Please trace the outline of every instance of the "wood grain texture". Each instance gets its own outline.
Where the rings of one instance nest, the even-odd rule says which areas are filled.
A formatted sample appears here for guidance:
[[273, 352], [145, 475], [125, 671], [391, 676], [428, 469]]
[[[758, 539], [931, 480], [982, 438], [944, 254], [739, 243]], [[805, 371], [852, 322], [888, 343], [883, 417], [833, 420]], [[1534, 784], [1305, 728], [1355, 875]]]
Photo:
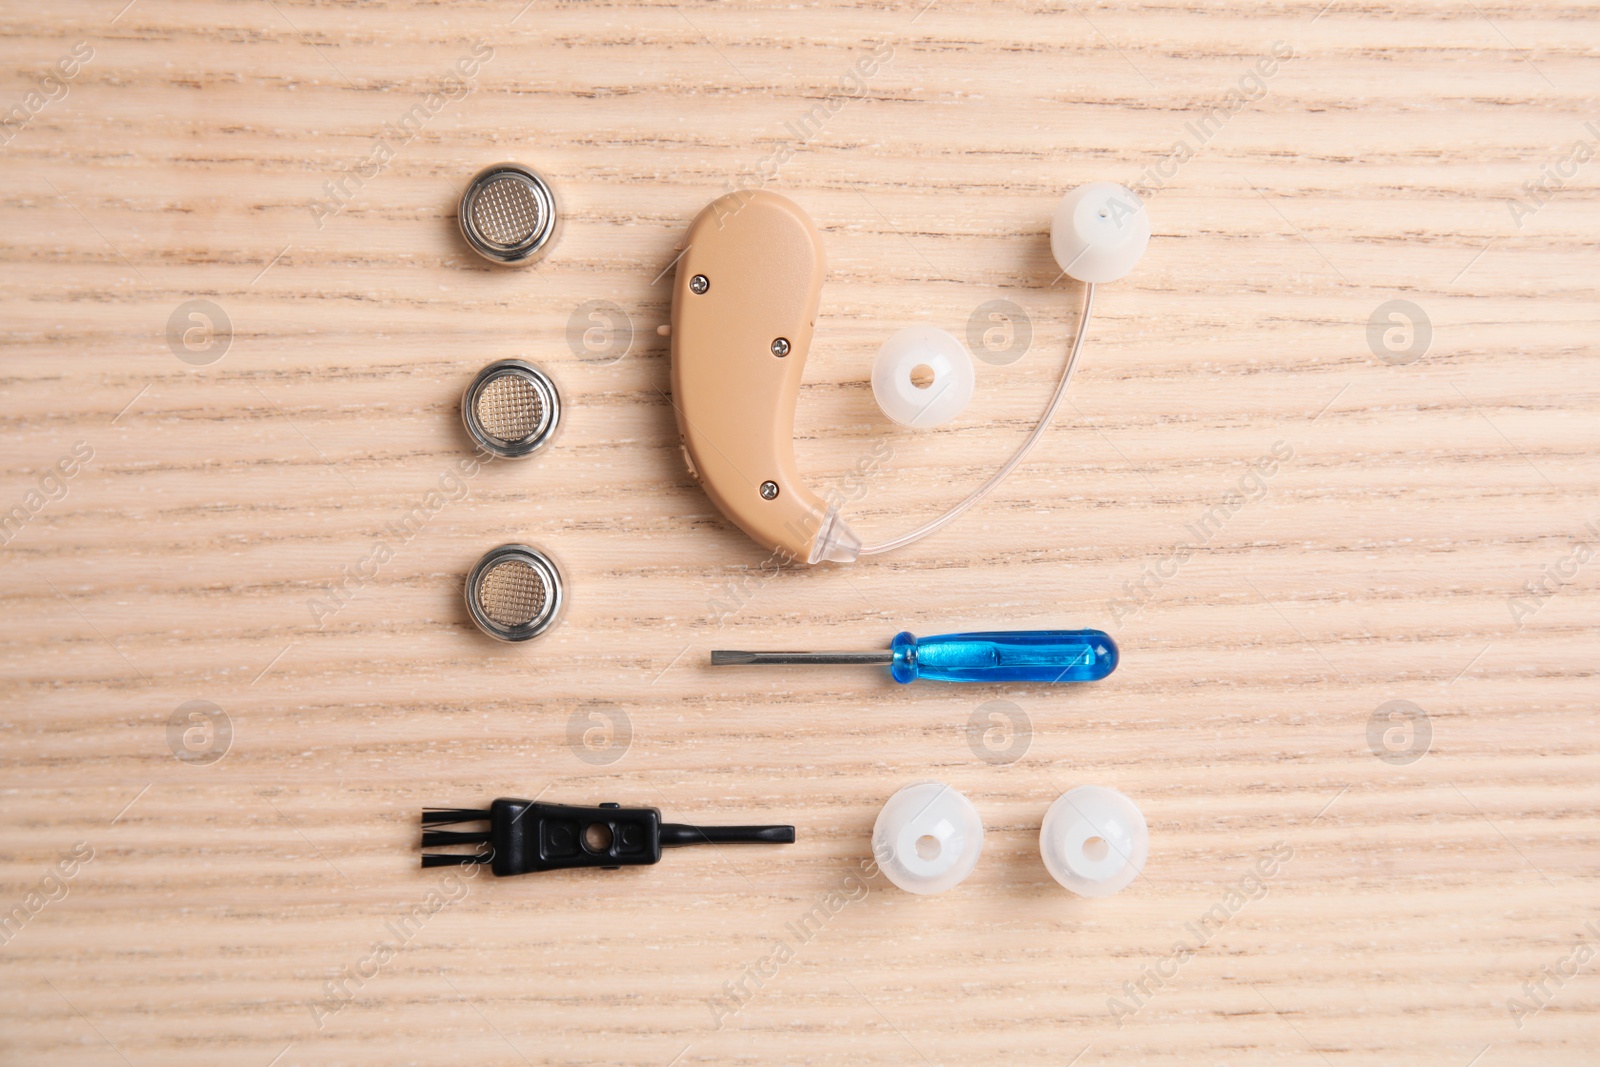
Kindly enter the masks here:
[[[8, 5], [1, 42], [5, 143], [0, 509], [25, 511], [5, 532], [0, 903], [14, 917], [0, 948], [0, 1061], [89, 1064], [1237, 1063], [1490, 1065], [1593, 1062], [1600, 1005], [1593, 972], [1597, 840], [1596, 533], [1596, 174], [1573, 146], [1600, 142], [1594, 5], [1482, 3], [708, 5], [101, 1]], [[800, 201], [824, 232], [830, 267], [797, 423], [800, 469], [847, 500], [857, 530], [887, 536], [940, 512], [1008, 455], [1048, 397], [1079, 302], [1048, 256], [1047, 219], [1058, 195], [1086, 179], [1138, 180], [1159, 163], [1170, 173], [1144, 179], [1156, 237], [1136, 274], [1103, 290], [1071, 403], [1034, 458], [959, 525], [898, 554], [845, 568], [771, 570], [685, 475], [666, 394], [667, 269], [688, 219], [729, 184], [760, 182]], [[418, 809], [540, 793], [551, 799], [657, 805], [675, 819], [794, 821], [794, 847], [679, 851], [653, 869], [449, 883], [416, 867]], [[877, 647], [894, 630], [1104, 625], [1122, 642], [1123, 668], [1093, 688], [896, 686], [871, 671], [710, 670], [711, 647]], [[896, 431], [876, 412], [866, 380], [875, 346], [896, 327], [925, 322], [965, 336], [973, 311], [996, 299], [1024, 309], [1033, 343], [1016, 363], [978, 363], [978, 398], [940, 431]], [[875, 812], [898, 785], [931, 776], [965, 791], [987, 820], [984, 860], [959, 890], [922, 900], [859, 873]], [[1142, 804], [1154, 839], [1146, 877], [1110, 901], [1075, 900], [1047, 879], [1035, 837], [1050, 800], [1080, 783], [1114, 785]], [[561, 439], [545, 455], [448, 480], [467, 450], [454, 402], [484, 362], [521, 354], [551, 369], [570, 407]], [[552, 255], [530, 271], [488, 270], [454, 234], [454, 199], [473, 170], [505, 157], [533, 163], [556, 187], [566, 227]], [[572, 606], [561, 627], [533, 645], [501, 648], [471, 629], [458, 579], [486, 548], [514, 538], [547, 546], [568, 571]], [[167, 723], [190, 700], [224, 709], [232, 747], [206, 767], [175, 759]], [[225, 355], [203, 367], [176, 358], [168, 319], [196, 298], [226, 311]], [[1415, 763], [1376, 758], [1368, 724], [1397, 699], [1424, 709], [1432, 740]], [[610, 300], [633, 327], [626, 357], [609, 363], [568, 344], [575, 308]], [[1432, 328], [1421, 358], [1398, 363], [1368, 337], [1373, 312], [1396, 298], [1419, 306]], [[373, 950], [431, 891], [451, 897], [379, 966]], [[428, 119], [355, 188], [385, 129], [421, 105]], [[432, 108], [456, 61], [492, 48], [466, 90]], [[1242, 84], [1254, 98], [1201, 138], [1191, 126]], [[985, 731], [995, 700], [1030, 724], [1017, 739]], [[62, 86], [42, 79], [81, 41], [94, 53]], [[1242, 81], [1278, 40], [1294, 50], [1269, 80]], [[878, 47], [890, 53], [860, 89], [846, 74]], [[313, 207], [337, 180], [353, 191], [338, 212]], [[1275, 446], [1293, 452], [1267, 477], [1250, 472]]]

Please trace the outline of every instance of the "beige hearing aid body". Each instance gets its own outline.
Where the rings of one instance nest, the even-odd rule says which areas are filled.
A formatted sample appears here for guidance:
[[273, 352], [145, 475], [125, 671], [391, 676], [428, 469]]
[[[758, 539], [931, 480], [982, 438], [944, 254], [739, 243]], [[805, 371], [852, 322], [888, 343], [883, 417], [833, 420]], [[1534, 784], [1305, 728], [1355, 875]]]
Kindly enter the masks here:
[[1036, 425], [1008, 460], [980, 486], [937, 517], [898, 537], [865, 545], [828, 503], [801, 483], [795, 469], [792, 439], [796, 401], [815, 322], [824, 270], [820, 237], [807, 215], [786, 197], [764, 190], [726, 195], [714, 201], [693, 220], [675, 275], [671, 328], [673, 399], [686, 463], [713, 503], [755, 541], [789, 560], [848, 562], [904, 547], [937, 531], [981, 501], [1023, 461], [1047, 429], [1072, 378], [1091, 317], [1095, 284], [1123, 277], [1141, 256], [1152, 232], [1142, 202], [1123, 186], [1099, 181], [1076, 188], [1062, 200], [1051, 228], [1052, 249], [1063, 274], [1084, 283], [1082, 311], [1055, 391]]
[[801, 482], [794, 465], [793, 430], [796, 402], [813, 331], [825, 268], [820, 236], [808, 216], [792, 201], [769, 191], [730, 194], [713, 201], [691, 224], [675, 276], [671, 332], [673, 401], [687, 465], [715, 505], [758, 544], [791, 558], [854, 560], [859, 543], [824, 500]]

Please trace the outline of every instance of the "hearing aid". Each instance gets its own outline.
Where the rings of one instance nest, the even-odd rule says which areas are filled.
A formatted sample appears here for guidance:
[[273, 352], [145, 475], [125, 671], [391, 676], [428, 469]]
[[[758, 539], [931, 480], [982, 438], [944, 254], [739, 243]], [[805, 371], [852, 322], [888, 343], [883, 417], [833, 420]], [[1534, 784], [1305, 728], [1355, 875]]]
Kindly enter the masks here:
[[794, 412], [819, 303], [824, 267], [822, 240], [808, 216], [793, 202], [775, 193], [762, 190], [731, 194], [712, 202], [692, 223], [675, 274], [671, 332], [671, 388], [686, 465], [713, 503], [759, 545], [803, 559], [822, 558], [836, 541], [840, 558], [851, 559], [859, 545], [847, 529], [824, 531], [836, 515], [797, 475], [793, 447]]
[[[866, 545], [834, 508], [806, 485], [796, 469], [793, 444], [795, 408], [816, 321], [825, 269], [821, 238], [806, 212], [787, 198], [767, 190], [731, 193], [711, 202], [692, 222], [676, 270], [670, 331], [672, 396], [686, 466], [718, 509], [758, 544], [789, 560], [846, 562], [900, 548], [937, 531], [986, 497], [1032, 451], [1059, 407], [1076, 366], [1091, 317], [1095, 284], [1125, 277], [1144, 252], [1152, 232], [1144, 205], [1133, 192], [1115, 183], [1097, 182], [1074, 189], [1058, 206], [1051, 229], [1051, 248], [1063, 275], [1084, 283], [1082, 308], [1058, 386], [1037, 424], [1010, 459], [982, 485], [943, 514], [902, 536]], [[904, 357], [898, 354], [885, 358], [892, 374], [901, 374]], [[903, 409], [915, 420], [915, 396]]]

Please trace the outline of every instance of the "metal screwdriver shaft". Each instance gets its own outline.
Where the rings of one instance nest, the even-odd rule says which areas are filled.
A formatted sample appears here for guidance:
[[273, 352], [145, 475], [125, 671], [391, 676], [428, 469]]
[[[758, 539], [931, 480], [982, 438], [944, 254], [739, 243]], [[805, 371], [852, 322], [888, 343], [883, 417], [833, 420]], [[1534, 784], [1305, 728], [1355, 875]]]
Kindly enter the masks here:
[[712, 665], [773, 665], [796, 664], [835, 665], [891, 665], [895, 657], [892, 650], [886, 649], [879, 651], [851, 652], [788, 652], [784, 651], [760, 652], [716, 650], [711, 653]]

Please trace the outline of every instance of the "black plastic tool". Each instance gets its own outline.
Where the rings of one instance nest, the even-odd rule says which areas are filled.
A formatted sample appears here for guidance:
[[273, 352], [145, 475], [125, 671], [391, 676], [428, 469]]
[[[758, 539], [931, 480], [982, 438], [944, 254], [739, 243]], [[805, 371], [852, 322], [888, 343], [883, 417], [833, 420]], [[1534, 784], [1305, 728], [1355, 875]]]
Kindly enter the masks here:
[[490, 825], [487, 831], [423, 830], [422, 848], [456, 845], [490, 846], [472, 853], [424, 853], [422, 868], [456, 865], [487, 864], [496, 876], [572, 868], [616, 869], [622, 866], [658, 864], [663, 848], [702, 844], [766, 843], [791, 844], [797, 839], [792, 825], [700, 827], [662, 822], [658, 808], [622, 808], [613, 802], [590, 807], [549, 804], [503, 797], [494, 801], [489, 809], [425, 809], [421, 820], [424, 827], [484, 821]]

